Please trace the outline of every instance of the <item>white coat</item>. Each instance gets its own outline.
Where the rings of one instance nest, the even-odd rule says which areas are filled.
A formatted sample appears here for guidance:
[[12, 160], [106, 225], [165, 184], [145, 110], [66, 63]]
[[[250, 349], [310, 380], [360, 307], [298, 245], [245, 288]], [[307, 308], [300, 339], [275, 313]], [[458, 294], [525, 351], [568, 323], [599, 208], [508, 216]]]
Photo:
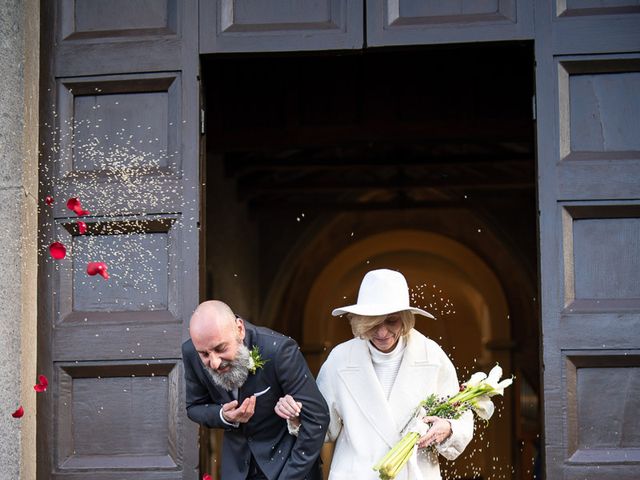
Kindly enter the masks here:
[[[336, 442], [328, 480], [378, 480], [378, 474], [372, 468], [401, 437], [400, 432], [410, 418], [419, 403], [432, 393], [442, 396], [455, 394], [459, 386], [454, 366], [441, 348], [434, 342], [415, 330], [411, 330], [407, 338], [407, 344], [397, 376], [387, 400], [374, 370], [366, 340], [355, 338], [335, 347], [320, 370], [317, 381], [320, 390], [327, 402], [330, 412], [330, 423], [327, 435], [328, 440]], [[452, 420], [452, 435], [436, 448], [445, 458], [453, 460], [462, 452], [471, 439], [473, 432], [473, 417], [471, 412], [466, 412], [460, 419]], [[399, 474], [396, 480], [441, 480], [437, 456], [426, 450], [419, 450], [417, 455]]]

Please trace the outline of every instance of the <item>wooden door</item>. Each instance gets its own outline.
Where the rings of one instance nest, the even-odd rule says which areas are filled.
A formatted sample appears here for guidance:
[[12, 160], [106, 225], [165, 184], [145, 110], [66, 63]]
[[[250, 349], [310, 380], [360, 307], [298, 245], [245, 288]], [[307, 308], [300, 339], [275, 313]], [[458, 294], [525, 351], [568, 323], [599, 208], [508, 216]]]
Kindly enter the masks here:
[[[186, 419], [180, 345], [187, 336], [187, 322], [198, 301], [198, 173], [199, 132], [197, 30], [197, 2], [193, 0], [54, 0], [42, 2], [42, 94], [43, 104], [41, 194], [54, 196], [54, 206], [41, 205], [42, 256], [39, 298], [39, 370], [50, 378], [49, 390], [38, 397], [38, 478], [67, 479], [197, 479], [197, 426]], [[66, 259], [54, 261], [45, 249], [54, 240], [66, 245]], [[88, 262], [106, 262], [110, 278], [87, 275]], [[88, 212], [79, 217], [66, 207], [68, 198], [77, 198]], [[87, 234], [80, 233], [79, 219], [87, 224]]]
[[358, 49], [363, 47], [363, 0], [268, 0], [208, 0], [200, 2], [200, 53], [248, 52], [261, 52]]
[[540, 258], [546, 472], [548, 479], [637, 479], [640, 466], [640, 425], [637, 414], [640, 409], [640, 9], [635, 1], [607, 2], [538, 0], [536, 4], [536, 62], [540, 237]]

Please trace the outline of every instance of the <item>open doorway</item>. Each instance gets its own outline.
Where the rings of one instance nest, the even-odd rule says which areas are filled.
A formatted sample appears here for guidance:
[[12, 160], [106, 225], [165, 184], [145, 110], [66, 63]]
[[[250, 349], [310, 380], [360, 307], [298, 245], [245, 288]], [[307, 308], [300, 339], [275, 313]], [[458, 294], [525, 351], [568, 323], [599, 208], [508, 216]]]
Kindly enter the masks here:
[[[531, 43], [507, 44], [270, 56], [219, 56], [203, 58], [206, 134], [203, 246], [206, 275], [202, 297], [223, 299], [244, 317], [292, 336], [299, 342], [315, 374], [333, 346], [351, 337], [346, 320], [330, 318], [331, 308], [354, 301], [361, 275], [372, 268], [398, 268], [407, 276], [416, 304], [436, 314], [436, 322], [419, 321], [417, 328], [434, 339], [450, 354], [462, 381], [470, 372], [489, 369], [496, 361], [519, 378], [502, 403], [501, 417], [477, 435], [464, 456], [442, 468], [456, 478], [535, 478], [540, 425], [538, 408], [540, 392], [538, 359], [537, 256], [533, 98], [533, 51]], [[219, 438], [204, 436], [203, 463], [216, 458]]]

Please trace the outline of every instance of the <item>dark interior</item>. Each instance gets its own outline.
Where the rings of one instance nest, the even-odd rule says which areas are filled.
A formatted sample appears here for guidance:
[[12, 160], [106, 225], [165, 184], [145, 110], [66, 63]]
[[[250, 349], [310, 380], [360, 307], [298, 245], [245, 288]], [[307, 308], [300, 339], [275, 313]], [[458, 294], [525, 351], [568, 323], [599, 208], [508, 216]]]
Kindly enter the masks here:
[[204, 60], [203, 70], [207, 100], [207, 151], [224, 154], [225, 172], [238, 181], [238, 199], [249, 202], [252, 210], [298, 208], [327, 210], [431, 207], [459, 203], [472, 191], [478, 208], [508, 199], [533, 202], [534, 180], [534, 146], [532, 114], [533, 78], [533, 56], [530, 44], [391, 51], [367, 51], [336, 56], [322, 55], [249, 57], [218, 57]]

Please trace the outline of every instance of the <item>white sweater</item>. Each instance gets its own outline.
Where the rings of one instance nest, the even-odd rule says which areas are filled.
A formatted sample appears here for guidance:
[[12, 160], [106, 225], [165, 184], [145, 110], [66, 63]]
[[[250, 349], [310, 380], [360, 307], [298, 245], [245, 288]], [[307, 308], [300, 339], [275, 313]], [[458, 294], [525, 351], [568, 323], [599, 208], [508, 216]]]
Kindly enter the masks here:
[[370, 341], [367, 343], [376, 375], [381, 385], [386, 398], [389, 399], [389, 395], [398, 373], [403, 357], [404, 352], [406, 345], [404, 338], [401, 337], [392, 352], [384, 353], [375, 348]]

